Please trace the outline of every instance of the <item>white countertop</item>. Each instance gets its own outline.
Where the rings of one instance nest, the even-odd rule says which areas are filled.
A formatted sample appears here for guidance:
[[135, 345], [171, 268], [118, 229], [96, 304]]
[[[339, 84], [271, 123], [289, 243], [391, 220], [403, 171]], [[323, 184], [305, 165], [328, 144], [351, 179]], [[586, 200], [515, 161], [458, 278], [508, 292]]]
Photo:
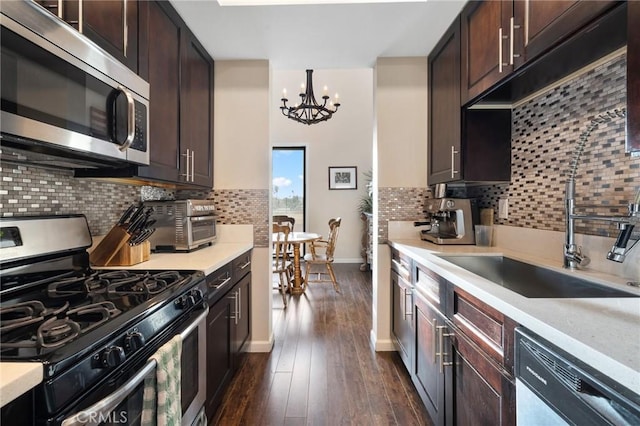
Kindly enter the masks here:
[[441, 246], [417, 239], [398, 239], [388, 242], [394, 247], [422, 263], [444, 278], [513, 319], [520, 324], [640, 395], [640, 298], [601, 298], [557, 299], [527, 298], [465, 270], [437, 256], [437, 254], [468, 254], [481, 255], [500, 254], [550, 268], [563, 273], [576, 274], [625, 291], [640, 294], [640, 289], [628, 286], [625, 279], [600, 273], [568, 272], [558, 264], [496, 247], [458, 246]]
[[[149, 260], [132, 266], [122, 266], [110, 268], [95, 268], [98, 269], [154, 269], [163, 270], [167, 269], [198, 270], [202, 271], [206, 274], [210, 274], [253, 247], [253, 242], [219, 242], [205, 248], [200, 249], [190, 253], [152, 253]], [[0, 401], [2, 406], [31, 389], [43, 380], [43, 367], [41, 363], [1, 362], [0, 367]]]
[[43, 377], [43, 366], [39, 363], [16, 363], [2, 362], [0, 366], [0, 407], [5, 405], [34, 387], [42, 381]]
[[141, 263], [129, 266], [105, 267], [97, 267], [94, 269], [127, 269], [138, 270], [167, 269], [198, 270], [202, 271], [207, 275], [213, 272], [241, 254], [253, 248], [253, 242], [222, 243], [218, 242], [208, 247], [202, 248], [192, 252], [186, 253], [152, 253], [149, 260]]

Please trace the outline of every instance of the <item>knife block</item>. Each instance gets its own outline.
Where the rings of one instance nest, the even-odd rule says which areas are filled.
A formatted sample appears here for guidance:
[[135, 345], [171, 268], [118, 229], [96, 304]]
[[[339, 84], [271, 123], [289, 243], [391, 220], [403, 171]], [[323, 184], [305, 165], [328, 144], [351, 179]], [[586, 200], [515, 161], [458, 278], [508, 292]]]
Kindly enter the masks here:
[[130, 237], [129, 233], [123, 228], [119, 226], [114, 226], [105, 236], [90, 254], [90, 261], [92, 265], [99, 266], [107, 266], [121, 249], [125, 246]]
[[133, 246], [126, 244], [119, 249], [105, 267], [106, 266], [131, 266], [149, 260], [151, 251], [150, 248], [151, 245], [149, 241], [144, 241], [143, 243]]

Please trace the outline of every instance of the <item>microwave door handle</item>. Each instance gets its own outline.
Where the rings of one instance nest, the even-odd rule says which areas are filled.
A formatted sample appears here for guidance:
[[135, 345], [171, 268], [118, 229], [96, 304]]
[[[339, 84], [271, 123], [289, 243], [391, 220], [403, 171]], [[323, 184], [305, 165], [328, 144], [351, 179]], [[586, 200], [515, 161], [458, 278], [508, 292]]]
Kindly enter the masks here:
[[[153, 372], [157, 364], [155, 359], [150, 359], [139, 372], [135, 374], [132, 378], [110, 395], [95, 404], [76, 414], [63, 420], [62, 426], [79, 426], [91, 424], [91, 419], [104, 419], [127, 398], [134, 389], [141, 384], [148, 375]], [[180, 333], [183, 340], [201, 324], [206, 318], [209, 308], [205, 307], [204, 312], [199, 315], [191, 324]]]
[[120, 151], [126, 151], [130, 146], [133, 142], [135, 137], [135, 103], [133, 98], [131, 94], [127, 89], [122, 86], [119, 86], [118, 89], [121, 93], [125, 95], [127, 102], [127, 138], [123, 144], [119, 148]]

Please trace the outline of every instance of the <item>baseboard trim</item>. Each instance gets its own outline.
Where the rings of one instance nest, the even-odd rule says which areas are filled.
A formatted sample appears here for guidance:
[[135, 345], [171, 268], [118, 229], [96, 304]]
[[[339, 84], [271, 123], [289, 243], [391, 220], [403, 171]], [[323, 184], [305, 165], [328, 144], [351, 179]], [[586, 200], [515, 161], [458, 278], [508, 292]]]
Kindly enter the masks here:
[[252, 340], [247, 343], [245, 350], [245, 352], [260, 353], [265, 353], [270, 352], [273, 348], [275, 340], [272, 335], [269, 341], [254, 341]]
[[377, 352], [381, 352], [396, 351], [393, 341], [389, 339], [387, 340], [380, 340], [376, 339], [376, 336], [373, 330], [371, 330], [370, 335], [370, 344], [373, 349]]

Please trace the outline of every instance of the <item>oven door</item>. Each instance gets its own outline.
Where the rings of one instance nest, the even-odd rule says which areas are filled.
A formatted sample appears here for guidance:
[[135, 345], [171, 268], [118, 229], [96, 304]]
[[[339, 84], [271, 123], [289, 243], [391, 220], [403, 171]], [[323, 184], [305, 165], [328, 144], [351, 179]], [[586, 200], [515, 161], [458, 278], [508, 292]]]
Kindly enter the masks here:
[[197, 216], [187, 217], [189, 230], [188, 237], [189, 238], [188, 247], [190, 249], [197, 247], [203, 244], [211, 242], [216, 239], [216, 216], [212, 215], [205, 216]]
[[[117, 387], [114, 391], [94, 402], [96, 398], [88, 397], [71, 413], [55, 423], [64, 426], [89, 425], [103, 425], [136, 426], [141, 424], [145, 379], [153, 376], [156, 372], [156, 360], [149, 360], [125, 374], [125, 379], [117, 380], [112, 384], [106, 385]], [[206, 319], [209, 308], [192, 313], [193, 319], [175, 332], [181, 335], [183, 344], [182, 350], [181, 375], [182, 426], [195, 426], [206, 425], [206, 418], [204, 414], [204, 404], [206, 396]], [[163, 341], [157, 348], [171, 339], [172, 336]], [[122, 380], [123, 384], [114, 385]]]

